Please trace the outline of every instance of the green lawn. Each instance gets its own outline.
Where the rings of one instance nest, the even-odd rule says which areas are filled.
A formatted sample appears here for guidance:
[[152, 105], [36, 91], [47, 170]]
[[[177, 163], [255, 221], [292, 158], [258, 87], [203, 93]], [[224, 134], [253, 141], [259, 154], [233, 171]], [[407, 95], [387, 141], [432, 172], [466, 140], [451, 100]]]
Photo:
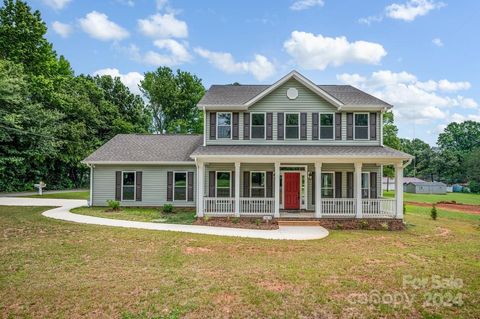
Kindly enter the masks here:
[[179, 224], [192, 224], [196, 219], [194, 211], [183, 211], [167, 214], [161, 212], [161, 209], [157, 208], [120, 207], [122, 208], [119, 212], [110, 212], [108, 208], [104, 207], [82, 207], [71, 210], [75, 213], [92, 216], [108, 218], [138, 221], [155, 222]]
[[[434, 203], [441, 201], [455, 201], [458, 203], [477, 205], [480, 205], [480, 194], [460, 193], [448, 193], [444, 195], [432, 194], [416, 194], [408, 193], [404, 192], [404, 200], [407, 201], [417, 202]], [[385, 197], [394, 197], [394, 191], [385, 191], [384, 194]]]
[[[311, 241], [276, 241], [222, 237], [77, 224], [44, 218], [40, 213], [47, 208], [31, 207], [0, 207], [0, 308], [2, 317], [57, 317], [187, 318], [266, 317], [286, 318], [379, 317], [414, 318], [475, 318], [480, 312], [480, 216], [439, 211], [439, 219], [433, 222], [428, 216], [428, 208], [407, 206], [406, 218], [408, 229], [402, 232], [374, 231], [332, 231], [326, 239]], [[386, 304], [366, 302], [351, 297], [369, 295], [406, 294], [412, 303]], [[449, 294], [461, 294], [462, 305], [424, 305], [431, 292], [449, 300]], [[463, 286], [450, 289], [431, 289], [431, 277], [462, 279]], [[416, 289], [411, 285], [403, 286], [403, 276], [412, 276], [430, 282]]]
[[77, 199], [88, 200], [89, 198], [89, 192], [88, 190], [86, 191], [71, 192], [57, 193], [48, 193], [41, 195], [32, 195], [26, 196], [24, 197], [35, 198], [41, 198], [62, 199]]

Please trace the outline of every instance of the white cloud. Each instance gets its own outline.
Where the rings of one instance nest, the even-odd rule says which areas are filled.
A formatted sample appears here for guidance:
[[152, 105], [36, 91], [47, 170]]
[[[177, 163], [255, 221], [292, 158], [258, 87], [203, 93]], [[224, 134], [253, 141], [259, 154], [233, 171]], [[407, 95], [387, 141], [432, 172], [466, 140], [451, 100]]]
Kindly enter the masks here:
[[373, 23], [374, 22], [380, 22], [383, 20], [383, 16], [381, 15], [372, 15], [367, 17], [358, 19], [358, 21], [360, 24], [364, 24], [369, 25]]
[[451, 117], [451, 121], [453, 122], [457, 122], [459, 123], [470, 120], [471, 121], [479, 121], [480, 123], [480, 114], [473, 114], [463, 115], [458, 113], [454, 113]]
[[338, 37], [334, 38], [321, 36], [321, 34], [315, 35], [311, 33], [297, 31], [293, 31], [290, 38], [284, 42], [284, 48], [297, 64], [306, 69], [310, 69], [323, 70], [330, 65], [339, 66], [348, 63], [378, 64], [387, 53], [382, 45], [373, 42], [361, 41], [350, 42], [344, 37]]
[[119, 77], [123, 84], [129, 88], [132, 93], [140, 95], [142, 94], [138, 86], [140, 82], [144, 79], [144, 76], [138, 72], [131, 72], [124, 74], [120, 73], [119, 69], [113, 68], [104, 68], [106, 69], [101, 69], [94, 72], [94, 75], [98, 75], [102, 76], [105, 75], [109, 75], [114, 78]]
[[103, 41], [117, 40], [121, 40], [129, 36], [129, 32], [117, 24], [109, 20], [107, 15], [96, 11], [92, 11], [83, 18], [79, 19], [80, 25], [83, 30], [93, 38]]
[[141, 32], [146, 35], [155, 38], [168, 38], [172, 37], [179, 38], [184, 38], [188, 37], [188, 28], [186, 22], [177, 19], [173, 13], [168, 13], [163, 15], [161, 14], [156, 14], [151, 16], [146, 19], [138, 19], [138, 26]]
[[444, 45], [444, 44], [440, 38], [434, 38], [432, 41], [433, 44], [438, 47], [443, 47]]
[[324, 6], [324, 1], [322, 0], [296, 0], [290, 7], [291, 10], [298, 11], [305, 10], [315, 6]]
[[469, 82], [451, 82], [445, 79], [438, 81], [438, 86], [440, 90], [446, 91], [453, 92], [461, 90], [466, 90], [470, 89], [471, 85]]
[[43, 0], [44, 3], [52, 8], [56, 10], [60, 10], [64, 8], [71, 0]]
[[162, 9], [168, 4], [168, 0], [156, 0], [156, 4], [157, 10], [161, 10]]
[[267, 59], [264, 55], [256, 54], [254, 60], [246, 62], [236, 62], [232, 55], [230, 53], [222, 52], [215, 52], [200, 48], [195, 48], [195, 52], [207, 60], [218, 69], [230, 74], [239, 73], [248, 73], [253, 75], [257, 80], [262, 81], [272, 76], [275, 72], [275, 65]]
[[395, 3], [388, 5], [385, 9], [386, 15], [391, 18], [396, 19], [407, 21], [414, 21], [417, 17], [426, 15], [432, 10], [441, 8], [446, 5], [442, 2], [436, 2], [433, 0], [409, 0], [405, 3], [401, 4]]
[[191, 61], [192, 57], [187, 49], [188, 43], [181, 43], [171, 39], [163, 39], [154, 41], [155, 46], [164, 51], [161, 53], [150, 50], [143, 54], [141, 53], [139, 48], [132, 44], [124, 50], [129, 54], [131, 59], [137, 62], [155, 66], [173, 66], [182, 64]]
[[73, 28], [68, 24], [62, 23], [58, 21], [54, 21], [52, 24], [52, 27], [55, 32], [61, 36], [61, 37], [66, 38], [70, 35], [73, 30]]

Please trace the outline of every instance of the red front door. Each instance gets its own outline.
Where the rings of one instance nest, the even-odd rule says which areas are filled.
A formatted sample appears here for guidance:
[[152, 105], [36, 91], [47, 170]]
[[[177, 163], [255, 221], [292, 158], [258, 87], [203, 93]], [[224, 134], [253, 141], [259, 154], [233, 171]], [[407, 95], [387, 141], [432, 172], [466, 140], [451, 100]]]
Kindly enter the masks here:
[[300, 173], [289, 173], [285, 172], [284, 175], [284, 209], [300, 209]]

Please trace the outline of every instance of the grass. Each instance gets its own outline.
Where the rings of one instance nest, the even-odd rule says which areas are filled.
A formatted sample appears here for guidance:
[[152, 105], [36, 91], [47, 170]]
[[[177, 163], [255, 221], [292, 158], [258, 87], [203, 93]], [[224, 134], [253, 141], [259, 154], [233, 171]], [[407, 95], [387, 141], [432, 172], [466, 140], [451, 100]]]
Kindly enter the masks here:
[[48, 193], [41, 195], [32, 195], [26, 196], [24, 197], [35, 198], [40, 198], [61, 199], [71, 199], [88, 200], [89, 198], [89, 191], [77, 191], [79, 192], [74, 192], [54, 193]]
[[[443, 195], [439, 194], [418, 194], [408, 193], [404, 192], [404, 201], [417, 202], [432, 203], [436, 203], [440, 201], [455, 201], [458, 203], [476, 205], [480, 205], [480, 194], [462, 193], [448, 193]], [[384, 197], [395, 197], [395, 191], [384, 191]]]
[[168, 214], [162, 213], [160, 208], [155, 208], [122, 207], [120, 211], [116, 212], [111, 212], [107, 207], [81, 207], [72, 210], [74, 213], [92, 216], [116, 219], [130, 220], [134, 221], [155, 222], [179, 224], [191, 224], [196, 220], [194, 211], [180, 211]]
[[[42, 207], [0, 207], [0, 306], [2, 317], [62, 317], [180, 318], [272, 317], [283, 318], [339, 317], [450, 318], [475, 318], [480, 312], [480, 216], [440, 211], [437, 221], [430, 220], [428, 208], [407, 206], [406, 218], [408, 229], [402, 232], [374, 231], [332, 231], [326, 239], [311, 241], [274, 241], [119, 228], [71, 223], [41, 217]], [[413, 304], [350, 303], [352, 294], [376, 294], [399, 293], [408, 295]], [[424, 305], [427, 293], [437, 293], [445, 297], [447, 292], [454, 294], [461, 293], [463, 305], [456, 306], [440, 305], [436, 306]], [[431, 289], [431, 276], [462, 279], [464, 286], [454, 289]], [[403, 275], [428, 280], [427, 286], [416, 289], [410, 285], [403, 286]]]

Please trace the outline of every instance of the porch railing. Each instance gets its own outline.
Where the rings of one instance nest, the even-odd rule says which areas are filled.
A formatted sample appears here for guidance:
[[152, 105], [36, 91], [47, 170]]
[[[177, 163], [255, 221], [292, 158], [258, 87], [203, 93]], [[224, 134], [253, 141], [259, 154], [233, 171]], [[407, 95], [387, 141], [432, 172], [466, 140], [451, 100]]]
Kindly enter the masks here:
[[396, 203], [395, 199], [378, 198], [376, 199], [362, 199], [362, 214], [364, 218], [394, 218], [396, 215]]
[[213, 197], [204, 197], [204, 214], [208, 216], [234, 216], [235, 206], [235, 198]]
[[356, 208], [355, 210], [356, 205], [355, 198], [321, 198], [322, 204], [321, 210], [322, 214], [322, 218], [354, 218], [356, 215]]
[[240, 198], [240, 216], [274, 216], [274, 198]]

